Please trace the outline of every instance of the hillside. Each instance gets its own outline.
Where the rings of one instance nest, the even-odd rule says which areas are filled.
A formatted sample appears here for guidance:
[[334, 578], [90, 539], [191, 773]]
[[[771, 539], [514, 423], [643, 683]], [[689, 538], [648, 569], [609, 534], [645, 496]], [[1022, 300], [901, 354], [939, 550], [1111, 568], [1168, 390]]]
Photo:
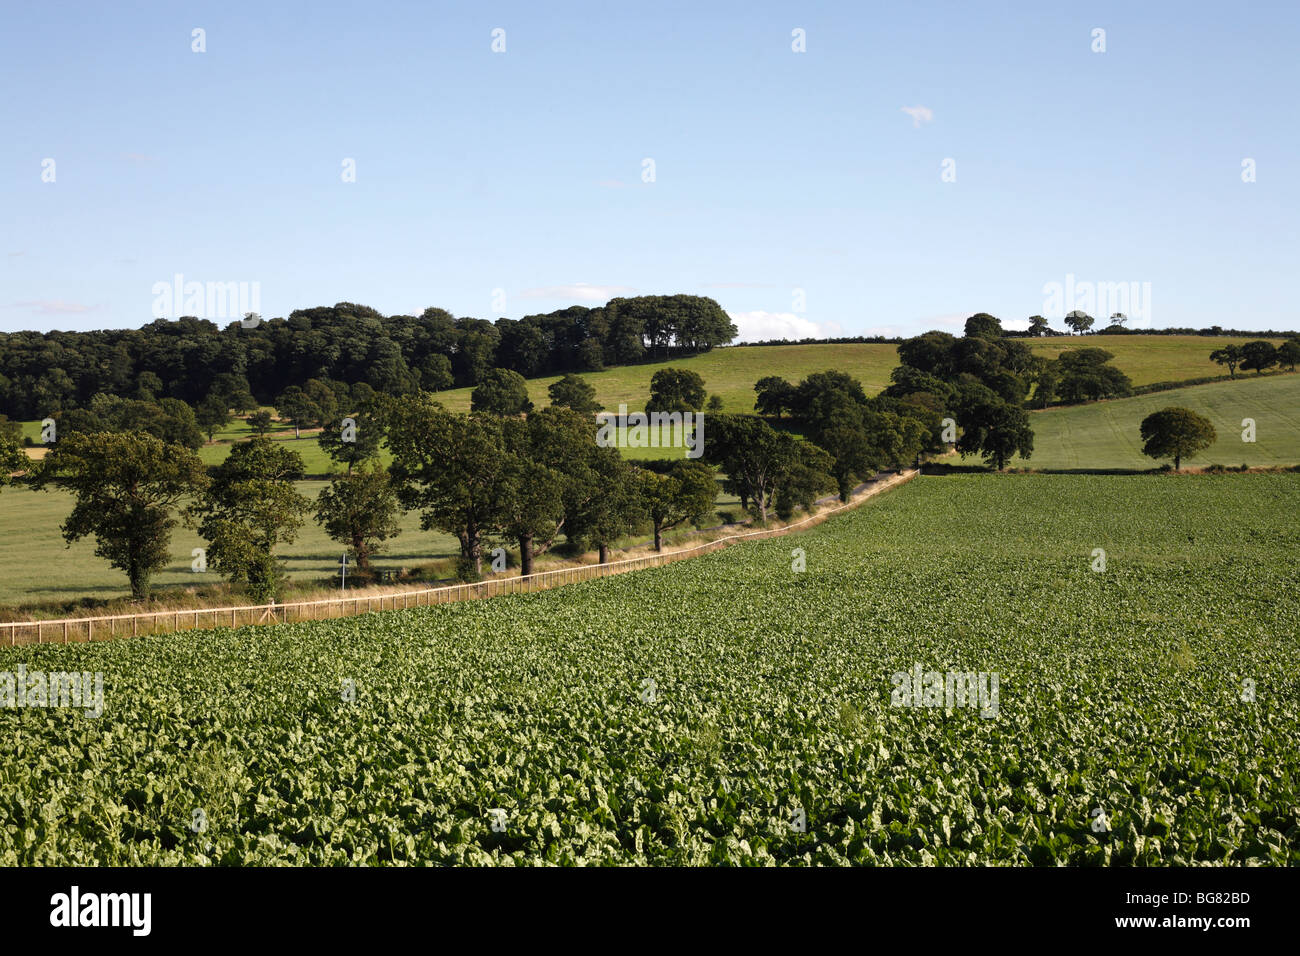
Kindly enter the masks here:
[[[1240, 345], [1256, 339], [1226, 337], [1143, 335], [1087, 335], [1024, 340], [1039, 354], [1051, 359], [1068, 348], [1095, 347], [1107, 350], [1115, 356], [1113, 364], [1127, 374], [1135, 386], [1164, 382], [1173, 382], [1226, 374], [1226, 369], [1208, 359], [1211, 352], [1229, 345]], [[1283, 339], [1269, 339], [1275, 345], [1280, 345]]]
[[[643, 408], [654, 372], [668, 366], [692, 369], [703, 377], [708, 393], [721, 395], [726, 412], [753, 412], [755, 381], [772, 374], [795, 382], [813, 372], [835, 369], [859, 378], [868, 394], [876, 394], [888, 385], [890, 373], [898, 363], [896, 346], [884, 344], [849, 343], [845, 344], [728, 347], [683, 360], [623, 367], [582, 375], [596, 388], [597, 399], [612, 411], [623, 401], [633, 410]], [[1128, 375], [1135, 385], [1184, 380], [1222, 374], [1226, 371], [1208, 359], [1211, 351], [1229, 344], [1241, 344], [1250, 339], [1185, 336], [1095, 335], [1022, 340], [1038, 353], [1051, 358], [1068, 348], [1099, 347], [1115, 354], [1114, 364]], [[439, 400], [453, 410], [469, 410], [471, 389], [463, 388], [439, 393]], [[549, 404], [546, 388], [558, 377], [529, 380], [530, 397], [535, 404]]]
[[[832, 368], [845, 372], [859, 379], [870, 394], [878, 392], [888, 385], [890, 372], [898, 364], [896, 347], [888, 344], [849, 343], [832, 345], [742, 346], [722, 348], [688, 358], [659, 363], [628, 366], [581, 374], [596, 390], [598, 401], [614, 412], [622, 401], [632, 410], [642, 409], [649, 392], [651, 378], [658, 369], [669, 367], [690, 369], [700, 374], [710, 395], [719, 394], [728, 412], [752, 412], [754, 408], [754, 382], [772, 374], [795, 382], [811, 373]], [[472, 388], [462, 388], [439, 393], [437, 399], [453, 410], [469, 411]], [[547, 388], [558, 376], [529, 380], [530, 397], [537, 406], [549, 404]]]
[[[1286, 374], [1206, 384], [1130, 398], [1031, 412], [1030, 419], [1034, 434], [1034, 452], [1030, 460], [1016, 459], [1012, 466], [1043, 469], [1152, 468], [1160, 463], [1141, 454], [1139, 424], [1146, 415], [1169, 406], [1187, 406], [1212, 420], [1217, 433], [1217, 443], [1186, 465], [1193, 467], [1214, 463], [1229, 465], [1288, 465], [1300, 463], [1300, 374]], [[1256, 424], [1256, 443], [1242, 442], [1242, 419], [1253, 418]]]

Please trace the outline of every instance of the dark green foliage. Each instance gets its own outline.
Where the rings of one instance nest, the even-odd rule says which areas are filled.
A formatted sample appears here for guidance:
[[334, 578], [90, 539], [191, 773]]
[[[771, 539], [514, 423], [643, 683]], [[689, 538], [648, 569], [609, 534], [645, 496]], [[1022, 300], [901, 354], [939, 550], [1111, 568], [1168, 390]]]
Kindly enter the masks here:
[[1182, 458], [1191, 458], [1214, 443], [1217, 436], [1213, 424], [1202, 415], [1183, 407], [1169, 407], [1145, 417], [1140, 425], [1140, 434], [1144, 444], [1142, 453], [1153, 458], [1174, 458], [1174, 470], [1180, 469]]
[[725, 474], [724, 488], [740, 497], [759, 521], [764, 522], [780, 497], [787, 507], [809, 501], [809, 495], [828, 491], [836, 486], [830, 474], [834, 464], [832, 458], [822, 449], [799, 440], [787, 433], [776, 431], [758, 416], [721, 414], [708, 417], [704, 454], [706, 461], [718, 465]]
[[360, 572], [369, 572], [371, 556], [383, 548], [385, 542], [399, 533], [398, 519], [401, 509], [388, 473], [377, 465], [362, 467], [343, 476], [336, 477], [321, 493], [317, 501], [316, 519], [332, 539], [347, 546]]
[[279, 544], [292, 542], [311, 504], [293, 485], [304, 476], [301, 456], [283, 444], [261, 437], [234, 444], [226, 461], [212, 469], [211, 490], [197, 509], [200, 535], [209, 542], [208, 559], [213, 567], [233, 582], [245, 585], [251, 598], [262, 603], [274, 598], [284, 575], [273, 551]]
[[665, 368], [655, 372], [651, 380], [650, 395], [646, 405], [646, 412], [698, 412], [704, 405], [707, 395], [703, 378], [697, 373], [688, 369], [674, 368]]
[[591, 415], [602, 410], [603, 406], [595, 399], [595, 388], [580, 376], [571, 373], [567, 373], [547, 387], [552, 406], [566, 407], [583, 414]]
[[767, 376], [755, 383], [754, 389], [757, 394], [756, 401], [756, 408], [759, 414], [779, 418], [794, 411], [796, 390], [794, 385], [779, 376]]
[[1075, 310], [1066, 315], [1064, 321], [1067, 326], [1077, 334], [1082, 334], [1092, 327], [1095, 322], [1095, 319], [1083, 311]]
[[1127, 375], [1109, 363], [1114, 354], [1099, 348], [1080, 348], [1064, 350], [1053, 363], [1059, 376], [1056, 389], [1062, 400], [1067, 403], [1122, 397], [1131, 393], [1132, 385]]
[[[719, 305], [709, 298], [675, 295], [613, 299], [600, 309], [574, 306], [548, 314], [491, 322], [428, 308], [419, 316], [385, 316], [371, 308], [350, 302], [293, 311], [288, 318], [271, 318], [250, 329], [235, 321], [224, 327], [195, 317], [157, 320], [139, 329], [88, 332], [0, 333], [0, 412], [19, 419], [40, 419], [70, 407], [86, 407], [99, 392], [131, 399], [179, 398], [196, 405], [213, 392], [240, 414], [271, 403], [292, 385], [306, 389], [311, 380], [346, 386], [364, 384], [377, 391], [397, 395], [475, 385], [495, 366], [537, 376], [641, 361], [650, 350], [656, 357], [705, 351], [732, 341], [737, 331]], [[321, 406], [321, 422], [343, 410], [339, 407]]]
[[645, 510], [654, 535], [654, 550], [662, 551], [662, 533], [684, 523], [701, 526], [713, 512], [717, 488], [712, 469], [701, 462], [676, 460], [667, 474], [663, 475], [647, 470], [638, 470], [639, 486], [637, 496]]
[[532, 404], [528, 396], [527, 384], [523, 376], [511, 369], [491, 369], [471, 394], [472, 411], [501, 416], [514, 416], [527, 413], [532, 410]]
[[384, 433], [381, 417], [377, 410], [377, 405], [373, 402], [370, 410], [347, 416], [340, 416], [326, 422], [318, 438], [320, 447], [333, 460], [346, 466], [350, 473], [357, 464], [378, 458]]
[[204, 399], [195, 410], [195, 419], [198, 426], [207, 437], [210, 442], [217, 432], [229, 425], [232, 419], [225, 397], [214, 392]]
[[263, 436], [267, 435], [273, 426], [273, 416], [269, 411], [261, 410], [254, 413], [247, 418], [247, 422], [250, 428], [259, 436]]
[[147, 597], [150, 577], [169, 563], [171, 530], [178, 524], [174, 512], [181, 502], [202, 491], [208, 482], [203, 465], [195, 453], [186, 447], [167, 443], [148, 433], [94, 432], [62, 436], [36, 470], [31, 480], [36, 489], [52, 485], [73, 494], [75, 504], [61, 531], [68, 544], [88, 536], [96, 539], [96, 554], [127, 574], [134, 599]]
[[1026, 458], [1032, 457], [1033, 437], [1027, 413], [1022, 407], [1011, 405], [990, 390], [980, 385], [966, 385], [961, 388], [958, 401], [957, 422], [962, 430], [956, 447], [963, 457], [974, 454], [982, 456], [987, 464], [996, 470], [1002, 470], [1016, 454]]
[[386, 412], [388, 445], [393, 455], [391, 471], [399, 499], [406, 509], [421, 511], [421, 528], [442, 530], [458, 537], [462, 565], [476, 576], [481, 574], [483, 539], [497, 527], [499, 512], [499, 490], [509, 465], [500, 418], [487, 415], [457, 415], [449, 412], [425, 394], [396, 403]]
[[1241, 346], [1242, 359], [1241, 364], [1242, 368], [1255, 371], [1258, 375], [1264, 370], [1278, 363], [1278, 349], [1268, 341], [1256, 340], [1248, 342]]
[[1277, 363], [1289, 366], [1291, 371], [1295, 371], [1298, 363], [1300, 363], [1300, 338], [1291, 338], [1283, 342], [1277, 349]]

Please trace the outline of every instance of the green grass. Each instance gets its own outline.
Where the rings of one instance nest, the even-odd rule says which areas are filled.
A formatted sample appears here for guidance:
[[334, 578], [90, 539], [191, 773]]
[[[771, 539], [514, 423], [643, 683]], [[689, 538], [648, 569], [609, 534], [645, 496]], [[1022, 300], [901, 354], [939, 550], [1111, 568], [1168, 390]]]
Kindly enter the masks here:
[[[1300, 476], [976, 476], [923, 478], [800, 535], [754, 543], [662, 568], [531, 595], [308, 624], [198, 632], [98, 643], [0, 649], [0, 668], [103, 672], [104, 714], [0, 707], [0, 732], [15, 757], [0, 764], [0, 865], [517, 863], [698, 864], [1300, 864], [1300, 644], [1300, 531]], [[898, 706], [892, 676], [914, 667], [998, 674], [997, 711]], [[792, 572], [792, 548], [806, 550], [807, 571]], [[1107, 550], [1106, 571], [1091, 571], [1095, 548]], [[491, 829], [493, 809], [505, 811], [503, 833]], [[207, 830], [193, 831], [194, 810], [204, 810]]]
[[[608, 411], [617, 412], [619, 403], [626, 403], [630, 411], [642, 410], [649, 395], [650, 381], [655, 372], [666, 367], [690, 369], [700, 374], [710, 395], [719, 394], [727, 412], [753, 412], [755, 396], [753, 385], [761, 378], [776, 374], [794, 383], [814, 372], [837, 369], [858, 378], [871, 395], [889, 385], [889, 375], [897, 364], [897, 351], [894, 345], [857, 343], [840, 345], [742, 346], [717, 349], [702, 355], [667, 362], [628, 366], [580, 375], [596, 389], [596, 398]], [[472, 387], [439, 392], [435, 398], [451, 410], [469, 411]], [[528, 380], [529, 395], [535, 405], [542, 407], [550, 404], [547, 387], [560, 376]]]
[[[24, 488], [8, 488], [0, 492], [0, 605], [27, 605], [71, 601], [85, 597], [101, 599], [123, 598], [129, 595], [125, 575], [95, 555], [94, 539], [83, 539], [67, 547], [59, 528], [72, 509], [72, 496], [56, 489], [38, 493]], [[373, 561], [376, 568], [412, 568], [458, 555], [457, 538], [441, 532], [420, 530], [418, 512], [405, 512], [400, 519], [401, 532]], [[328, 538], [318, 524], [309, 515], [295, 542], [276, 551], [283, 556], [291, 579], [302, 581], [322, 579], [335, 574], [344, 547]], [[201, 574], [191, 571], [192, 549], [205, 545], [195, 532], [180, 527], [173, 533], [170, 565], [153, 579], [154, 588], [163, 598], [173, 591], [216, 583], [221, 580], [213, 569]], [[718, 512], [740, 513], [738, 498], [718, 491]], [[298, 482], [299, 491], [313, 500], [327, 484], [323, 480]], [[645, 539], [645, 534], [623, 541], [623, 547]], [[673, 541], [689, 528], [684, 528], [666, 540]], [[648, 449], [657, 457], [669, 450]]]
[[[1208, 464], [1267, 466], [1300, 464], [1300, 375], [1286, 374], [1193, 386], [1136, 397], [1032, 412], [1029, 419], [1034, 432], [1034, 452], [1029, 460], [1016, 458], [1012, 466], [1043, 469], [1152, 468], [1162, 463], [1141, 454], [1140, 421], [1150, 413], [1171, 406], [1186, 406], [1208, 417], [1216, 427], [1217, 442], [1185, 465], [1200, 466]], [[1242, 421], [1248, 417], [1256, 422], [1256, 442], [1242, 442]]]
[[[1067, 348], [1098, 347], [1110, 352], [1115, 356], [1113, 364], [1129, 376], [1134, 385], [1179, 381], [1227, 374], [1226, 368], [1211, 361], [1208, 354], [1229, 344], [1239, 345], [1254, 339], [1246, 338], [1187, 336], [1088, 335], [1024, 340], [1039, 354], [1052, 358]], [[1284, 340], [1272, 339], [1274, 345], [1280, 344]]]
[[[0, 496], [0, 604], [45, 602], [83, 597], [110, 598], [128, 595], [124, 574], [96, 556], [94, 539], [84, 539], [67, 548], [59, 528], [72, 508], [72, 496], [60, 491], [34, 492], [24, 489], [6, 489]], [[418, 514], [403, 515], [402, 532], [375, 562], [378, 567], [412, 566], [457, 552], [456, 538], [446, 534], [420, 531]], [[335, 571], [344, 547], [329, 540], [316, 522], [308, 519], [296, 542], [281, 549], [291, 576], [300, 579], [326, 577]], [[220, 580], [214, 570], [201, 574], [191, 571], [192, 549], [205, 545], [193, 531], [178, 528], [172, 537], [172, 564], [153, 579], [159, 590], [199, 586]], [[324, 481], [299, 482], [299, 490], [313, 499], [325, 485]]]

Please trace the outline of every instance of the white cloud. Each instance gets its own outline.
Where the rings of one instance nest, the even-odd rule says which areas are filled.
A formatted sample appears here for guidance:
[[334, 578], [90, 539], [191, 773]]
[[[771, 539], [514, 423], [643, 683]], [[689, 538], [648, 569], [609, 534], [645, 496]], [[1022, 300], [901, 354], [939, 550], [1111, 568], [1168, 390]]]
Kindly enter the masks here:
[[88, 305], [57, 300], [39, 300], [37, 301], [26, 301], [13, 303], [12, 308], [25, 308], [44, 315], [65, 314], [78, 314], [100, 310], [103, 305]]
[[918, 127], [924, 123], [930, 123], [933, 119], [933, 112], [930, 108], [919, 105], [912, 107], [904, 107], [900, 109], [912, 117], [914, 127]]
[[916, 325], [924, 331], [954, 329], [960, 334], [964, 327], [965, 321], [973, 312], [962, 312], [960, 313], [952, 313], [922, 317], [916, 320]]
[[843, 333], [838, 323], [817, 323], [797, 314], [786, 312], [777, 313], [758, 310], [747, 312], [728, 312], [729, 316], [738, 328], [737, 342], [791, 339], [839, 337]]
[[556, 299], [568, 301], [578, 300], [604, 303], [613, 297], [636, 292], [634, 288], [614, 285], [596, 285], [581, 282], [568, 285], [527, 289], [520, 293], [520, 297], [527, 299]]

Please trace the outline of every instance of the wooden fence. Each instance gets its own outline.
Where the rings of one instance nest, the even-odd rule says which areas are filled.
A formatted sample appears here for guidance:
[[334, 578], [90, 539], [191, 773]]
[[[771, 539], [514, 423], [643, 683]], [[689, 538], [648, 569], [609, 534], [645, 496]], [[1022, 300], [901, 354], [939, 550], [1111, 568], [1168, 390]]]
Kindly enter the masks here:
[[0, 622], [0, 645], [99, 640], [198, 628], [294, 622], [343, 617], [376, 611], [396, 610], [536, 591], [659, 566], [724, 548], [737, 541], [761, 539], [786, 534], [818, 523], [843, 510], [854, 507], [877, 494], [913, 479], [920, 472], [907, 470], [875, 482], [851, 500], [787, 525], [728, 535], [691, 548], [610, 562], [543, 571], [526, 576], [494, 577], [483, 581], [369, 596], [363, 594], [318, 600], [264, 605], [162, 611], [133, 614], [23, 622]]

